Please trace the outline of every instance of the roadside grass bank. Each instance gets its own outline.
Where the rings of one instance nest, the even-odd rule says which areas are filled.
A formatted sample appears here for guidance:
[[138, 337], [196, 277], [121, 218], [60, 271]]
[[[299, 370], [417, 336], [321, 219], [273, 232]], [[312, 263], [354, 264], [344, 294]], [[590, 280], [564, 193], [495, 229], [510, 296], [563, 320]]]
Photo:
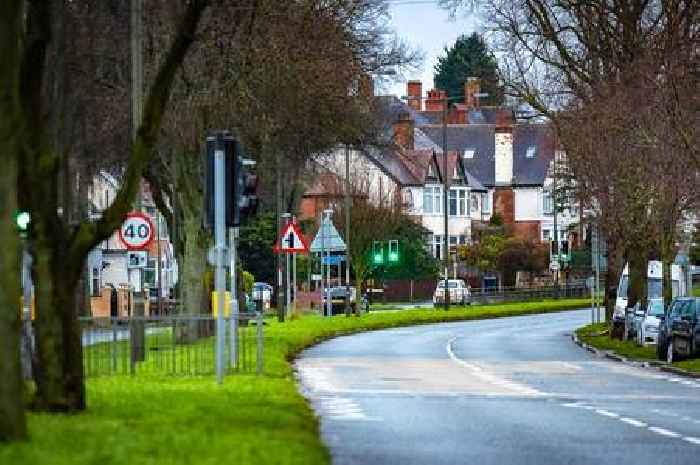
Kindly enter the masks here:
[[[492, 318], [562, 311], [588, 306], [588, 299], [563, 299], [534, 302], [464, 307], [445, 312], [441, 310], [407, 310], [399, 312], [374, 313], [348, 318], [342, 315], [330, 318], [309, 315], [281, 324], [272, 319], [266, 320], [264, 376], [236, 374], [227, 377], [223, 385], [216, 385], [213, 376], [172, 376], [152, 373], [145, 369], [135, 376], [119, 375], [88, 379], [88, 411], [75, 415], [29, 414], [30, 442], [0, 446], [0, 464], [62, 465], [89, 464], [111, 465], [174, 464], [219, 465], [223, 463], [250, 465], [285, 464], [328, 465], [330, 457], [319, 436], [317, 419], [298, 389], [291, 362], [301, 350], [323, 340], [344, 334], [410, 325]], [[205, 342], [210, 351], [212, 344]]]
[[[648, 362], [652, 361], [662, 363], [657, 359], [655, 346], [642, 347], [631, 341], [622, 341], [618, 339], [611, 339], [607, 333], [608, 329], [606, 323], [599, 323], [585, 326], [577, 329], [576, 333], [580, 340], [600, 350], [612, 351], [619, 355], [635, 361], [644, 361]], [[681, 360], [673, 363], [672, 366], [692, 372], [700, 374], [700, 358]]]

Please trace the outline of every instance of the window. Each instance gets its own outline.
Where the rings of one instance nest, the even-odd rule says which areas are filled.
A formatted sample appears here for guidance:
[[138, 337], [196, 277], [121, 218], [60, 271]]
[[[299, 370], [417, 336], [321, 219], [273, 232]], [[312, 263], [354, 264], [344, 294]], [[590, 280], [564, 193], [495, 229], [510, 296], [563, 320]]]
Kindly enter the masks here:
[[466, 235], [459, 235], [459, 244], [463, 245], [467, 243], [466, 240]]
[[449, 236], [449, 242], [450, 246], [456, 246], [458, 243], [458, 236]]
[[553, 206], [551, 193], [547, 192], [543, 192], [543, 210], [544, 214], [549, 215], [553, 213]]
[[438, 259], [442, 258], [441, 249], [442, 251], [442, 245], [443, 239], [441, 235], [433, 235], [432, 238], [432, 248], [433, 256]]
[[453, 172], [453, 179], [457, 180], [460, 179], [459, 172], [457, 166], [455, 166]]
[[550, 230], [543, 230], [543, 241], [550, 241], [551, 239], [551, 234]]
[[423, 214], [442, 214], [442, 186], [425, 186], [423, 192]]
[[92, 296], [94, 296], [98, 297], [101, 295], [99, 270], [97, 269], [99, 268], [93, 268], [92, 271]]
[[527, 149], [526, 154], [526, 158], [531, 159], [535, 157], [536, 155], [536, 146], [529, 146]]
[[470, 204], [471, 211], [476, 212], [479, 210], [479, 196], [476, 194], [471, 194], [471, 206]]
[[467, 159], [473, 159], [474, 156], [476, 151], [477, 150], [469, 148], [464, 150], [464, 158]]
[[449, 216], [467, 216], [467, 190], [463, 188], [451, 188], [449, 194], [449, 200], [448, 204], [449, 208]]
[[490, 213], [491, 211], [491, 194], [492, 193], [488, 192], [483, 195], [482, 207], [484, 213]]

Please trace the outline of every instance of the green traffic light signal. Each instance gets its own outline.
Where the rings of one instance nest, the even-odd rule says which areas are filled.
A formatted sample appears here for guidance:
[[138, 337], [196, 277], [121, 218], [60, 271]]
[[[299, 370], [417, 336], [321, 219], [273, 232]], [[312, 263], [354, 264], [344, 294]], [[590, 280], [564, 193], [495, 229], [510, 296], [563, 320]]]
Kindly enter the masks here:
[[398, 240], [390, 240], [389, 243], [389, 253], [388, 257], [390, 262], [398, 262], [399, 260]]
[[380, 241], [375, 241], [373, 242], [372, 253], [372, 259], [374, 264], [382, 264], [384, 260], [383, 254], [383, 250], [382, 245]]
[[25, 232], [28, 228], [31, 221], [31, 216], [29, 212], [25, 211], [17, 211], [15, 214], [15, 222], [18, 228], [21, 232]]

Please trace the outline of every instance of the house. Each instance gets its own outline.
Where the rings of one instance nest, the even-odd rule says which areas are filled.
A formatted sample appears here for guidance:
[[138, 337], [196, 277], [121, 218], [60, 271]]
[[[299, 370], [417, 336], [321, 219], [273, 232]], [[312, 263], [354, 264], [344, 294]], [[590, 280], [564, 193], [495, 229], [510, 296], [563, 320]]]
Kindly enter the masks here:
[[[418, 81], [408, 81], [406, 102], [393, 96], [377, 97], [377, 115], [386, 138], [375, 147], [351, 151], [351, 167], [350, 176], [354, 183], [367, 183], [369, 197], [376, 201], [389, 198], [401, 203], [406, 212], [430, 231], [427, 245], [436, 257], [441, 257], [444, 234], [442, 179], [445, 161], [443, 148], [447, 153], [447, 175], [450, 186], [448, 201], [448, 241], [452, 245], [470, 243], [474, 224], [488, 222], [494, 213], [498, 213], [516, 236], [535, 241], [553, 240], [554, 222], [552, 195], [555, 156], [561, 161], [565, 155], [558, 149], [552, 128], [546, 123], [517, 123], [513, 110], [508, 108], [480, 106], [478, 97], [480, 90], [479, 80], [471, 77], [465, 85], [464, 102], [447, 106], [445, 91], [435, 89], [428, 91], [426, 98], [422, 94], [422, 84]], [[345, 179], [344, 150], [341, 148], [323, 156], [322, 168], [340, 179]], [[579, 222], [580, 212], [573, 206], [556, 216], [560, 242], [566, 239], [570, 227]], [[308, 193], [318, 196], [320, 191], [316, 189]]]
[[[141, 260], [137, 268], [132, 252], [129, 252], [119, 238], [117, 231], [90, 252], [87, 261], [90, 278], [89, 283], [91, 296], [101, 296], [103, 287], [124, 288], [140, 291], [145, 287], [153, 289], [158, 288], [159, 280], [162, 281], [163, 298], [168, 295], [177, 282], [178, 270], [173, 247], [169, 238], [167, 225], [158, 213], [147, 186], [143, 186], [142, 194], [143, 211], [150, 216], [155, 228], [156, 237], [145, 251], [137, 253]], [[104, 170], [100, 170], [93, 177], [88, 189], [88, 210], [91, 220], [98, 220], [103, 212], [114, 200], [119, 188], [119, 183], [116, 177]], [[157, 263], [160, 256], [160, 265]]]

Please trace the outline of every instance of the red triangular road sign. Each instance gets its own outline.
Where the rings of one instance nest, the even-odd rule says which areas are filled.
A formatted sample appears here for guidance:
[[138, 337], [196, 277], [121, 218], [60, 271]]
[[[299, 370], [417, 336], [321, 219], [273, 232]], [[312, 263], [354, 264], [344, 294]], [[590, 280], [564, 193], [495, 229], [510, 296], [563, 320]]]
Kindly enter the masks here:
[[283, 230], [281, 235], [275, 245], [273, 249], [276, 253], [307, 253], [309, 249], [308, 244], [301, 231], [296, 223], [289, 223]]

